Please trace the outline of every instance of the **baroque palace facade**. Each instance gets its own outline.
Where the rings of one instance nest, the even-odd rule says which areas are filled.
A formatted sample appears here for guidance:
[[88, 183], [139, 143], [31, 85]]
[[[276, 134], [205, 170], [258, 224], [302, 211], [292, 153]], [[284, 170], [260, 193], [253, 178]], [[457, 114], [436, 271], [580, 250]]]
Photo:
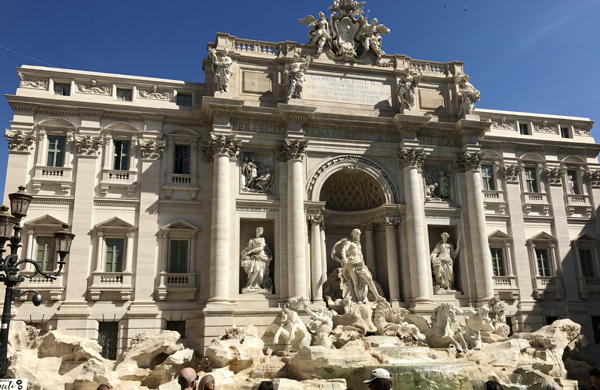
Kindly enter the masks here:
[[592, 340], [600, 323], [600, 265], [598, 212], [600, 205], [600, 167], [590, 119], [473, 108], [480, 96], [459, 62], [439, 63], [382, 53], [381, 38], [390, 30], [361, 16], [360, 3], [336, 0], [330, 17], [308, 17], [300, 21], [311, 27], [309, 44], [253, 41], [219, 33], [204, 63], [206, 84], [162, 79], [33, 66], [18, 67], [19, 86], [6, 97], [15, 114], [6, 133], [10, 148], [5, 192], [12, 192], [22, 185], [35, 197], [24, 223], [23, 255], [41, 261], [46, 269], [52, 269], [56, 258], [51, 235], [65, 223], [76, 235], [64, 274], [54, 281], [33, 278], [21, 286], [41, 291], [46, 301], [37, 309], [28, 301], [17, 302], [14, 319], [99, 340], [109, 356], [119, 353], [137, 333], [175, 328], [200, 349], [227, 326], [251, 324], [264, 331], [290, 297], [307, 297], [316, 305], [324, 305], [338, 266], [331, 253], [335, 243], [360, 228], [364, 259], [383, 295], [395, 306], [426, 314], [442, 301], [474, 307], [497, 295], [507, 303], [507, 317], [514, 331], [534, 329], [555, 318], [568, 317], [582, 324]]

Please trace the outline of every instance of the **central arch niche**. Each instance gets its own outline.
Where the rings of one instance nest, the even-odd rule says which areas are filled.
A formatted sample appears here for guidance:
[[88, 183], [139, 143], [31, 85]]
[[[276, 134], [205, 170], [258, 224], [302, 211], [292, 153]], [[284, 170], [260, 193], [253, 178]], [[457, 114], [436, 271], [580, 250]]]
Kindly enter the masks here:
[[366, 173], [358, 169], [353, 169], [345, 168], [333, 174], [327, 179], [322, 188], [319, 196], [320, 200], [325, 202], [325, 208], [332, 211], [343, 212], [362, 211], [376, 208], [386, 203], [385, 195], [378, 181]]

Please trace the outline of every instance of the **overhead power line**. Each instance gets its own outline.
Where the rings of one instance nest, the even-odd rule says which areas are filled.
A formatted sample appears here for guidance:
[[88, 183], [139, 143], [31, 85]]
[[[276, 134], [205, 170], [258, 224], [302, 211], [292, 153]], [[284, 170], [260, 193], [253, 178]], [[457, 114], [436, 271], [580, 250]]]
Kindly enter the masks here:
[[38, 62], [54, 67], [56, 67], [57, 66], [47, 62], [35, 57], [26, 54], [10, 48], [5, 46], [4, 45], [0, 43], [0, 48], [1, 48], [7, 51], [29, 59]]

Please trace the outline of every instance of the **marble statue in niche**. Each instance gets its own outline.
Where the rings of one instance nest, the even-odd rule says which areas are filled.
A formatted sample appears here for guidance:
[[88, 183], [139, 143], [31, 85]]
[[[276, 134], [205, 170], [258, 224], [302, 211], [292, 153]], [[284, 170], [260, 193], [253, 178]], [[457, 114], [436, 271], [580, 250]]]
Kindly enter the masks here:
[[241, 265], [247, 275], [247, 282], [245, 286], [242, 290], [242, 294], [251, 293], [258, 293], [269, 294], [272, 290], [272, 282], [269, 271], [272, 258], [271, 251], [267, 245], [264, 236], [263, 238], [264, 227], [257, 227], [255, 237], [250, 239], [246, 247], [241, 251]]
[[427, 201], [432, 201], [436, 202], [447, 201], [450, 199], [450, 176], [448, 171], [442, 168], [431, 168], [431, 167], [425, 170], [425, 196]]
[[345, 238], [337, 242], [334, 246], [331, 253], [332, 259], [341, 264], [342, 288], [342, 295], [344, 299], [350, 299], [354, 302], [369, 302], [369, 293], [373, 296], [374, 300], [378, 301], [385, 298], [380, 296], [372, 277], [371, 273], [365, 263], [360, 242], [361, 232], [359, 229], [353, 229], [351, 233], [351, 239]]
[[214, 87], [215, 91], [220, 92], [229, 92], [229, 85], [231, 78], [232, 73], [231, 68], [233, 64], [233, 60], [229, 57], [229, 53], [226, 49], [223, 54], [219, 56], [214, 48], [210, 48], [208, 54], [209, 58], [212, 63], [213, 70], [214, 74]]
[[465, 73], [457, 75], [459, 90], [458, 94], [460, 98], [460, 116], [471, 114], [474, 109], [475, 105], [480, 99], [480, 91], [475, 88], [471, 82], [470, 84], [470, 78]]
[[441, 241], [438, 242], [431, 254], [431, 260], [433, 277], [434, 291], [436, 295], [452, 294], [455, 292], [454, 287], [454, 262], [458, 255], [460, 248], [460, 237], [455, 248], [449, 241], [450, 236], [447, 232], [441, 233]]
[[246, 156], [241, 166], [242, 189], [248, 192], [271, 193], [272, 191], [273, 177], [272, 170], [263, 163], [259, 162], [252, 156]]
[[311, 60], [310, 56], [305, 58], [295, 55], [292, 63], [286, 65], [283, 76], [284, 76], [284, 85], [286, 92], [286, 96], [288, 100], [293, 99], [301, 99], [305, 78], [305, 74], [310, 64]]
[[398, 97], [400, 104], [400, 108], [403, 110], [411, 110], [415, 106], [416, 96], [416, 90], [420, 80], [420, 75], [416, 73], [412, 72], [406, 72], [408, 73], [398, 80]]

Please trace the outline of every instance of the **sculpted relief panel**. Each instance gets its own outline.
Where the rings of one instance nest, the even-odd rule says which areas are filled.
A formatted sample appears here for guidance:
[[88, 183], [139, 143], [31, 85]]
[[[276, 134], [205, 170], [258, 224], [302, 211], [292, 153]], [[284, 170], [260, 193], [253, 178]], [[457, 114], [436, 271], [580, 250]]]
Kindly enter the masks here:
[[312, 100], [375, 106], [383, 105], [387, 107], [391, 106], [392, 79], [366, 79], [356, 78], [348, 75], [342, 76], [335, 76], [309, 73], [305, 75], [306, 80], [304, 88], [303, 99]]

